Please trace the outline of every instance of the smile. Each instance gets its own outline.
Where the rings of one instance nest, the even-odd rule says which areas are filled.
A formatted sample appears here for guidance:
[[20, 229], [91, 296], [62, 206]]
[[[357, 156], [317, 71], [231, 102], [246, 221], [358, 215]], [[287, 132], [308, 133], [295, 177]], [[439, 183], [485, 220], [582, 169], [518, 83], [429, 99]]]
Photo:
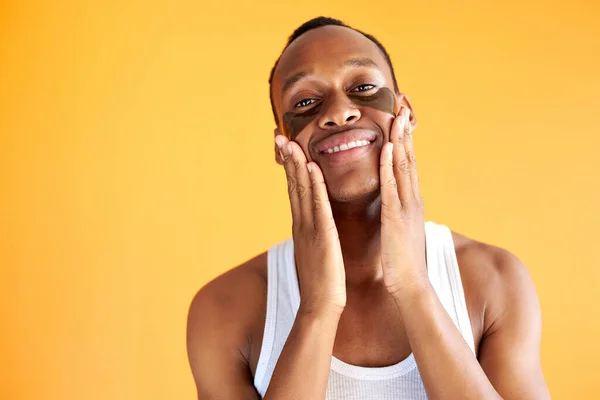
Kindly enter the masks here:
[[351, 141], [347, 143], [343, 143], [338, 146], [337, 145], [322, 152], [325, 153], [337, 153], [337, 152], [349, 150], [356, 147], [360, 147], [369, 145], [371, 142], [367, 140], [358, 140], [354, 141]]

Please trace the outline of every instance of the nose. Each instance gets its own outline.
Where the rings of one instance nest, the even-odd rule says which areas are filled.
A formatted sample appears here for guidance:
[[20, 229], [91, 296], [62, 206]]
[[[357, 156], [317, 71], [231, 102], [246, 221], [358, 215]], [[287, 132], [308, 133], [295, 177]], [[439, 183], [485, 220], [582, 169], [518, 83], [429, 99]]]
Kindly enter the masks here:
[[353, 102], [345, 95], [336, 94], [330, 97], [324, 106], [326, 106], [318, 120], [318, 124], [320, 128], [325, 129], [336, 127], [341, 127], [345, 125], [354, 123], [360, 119], [361, 115], [359, 110]]

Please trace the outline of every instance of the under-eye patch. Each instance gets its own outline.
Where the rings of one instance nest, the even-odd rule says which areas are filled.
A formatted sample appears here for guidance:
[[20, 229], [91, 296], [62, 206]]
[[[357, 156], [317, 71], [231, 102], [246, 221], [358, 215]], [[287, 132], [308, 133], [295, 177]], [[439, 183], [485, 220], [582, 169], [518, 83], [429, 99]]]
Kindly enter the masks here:
[[[393, 91], [386, 87], [381, 87], [379, 90], [371, 95], [363, 95], [351, 93], [347, 96], [358, 106], [370, 107], [396, 116], [398, 111], [398, 106], [396, 102], [395, 96]], [[289, 138], [293, 139], [320, 113], [322, 104], [321, 102], [307, 111], [300, 113], [288, 112], [283, 115], [283, 124], [284, 134]]]

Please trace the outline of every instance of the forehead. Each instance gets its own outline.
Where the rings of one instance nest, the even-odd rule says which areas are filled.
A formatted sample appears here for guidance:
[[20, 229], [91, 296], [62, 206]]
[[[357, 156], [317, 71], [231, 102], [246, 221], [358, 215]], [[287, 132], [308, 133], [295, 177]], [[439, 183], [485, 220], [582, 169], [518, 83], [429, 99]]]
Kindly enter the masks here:
[[280, 93], [282, 82], [288, 77], [299, 72], [304, 72], [322, 75], [335, 76], [336, 72], [343, 69], [345, 61], [354, 58], [371, 58], [383, 72], [391, 76], [388, 65], [382, 52], [375, 43], [360, 33], [349, 28], [337, 26], [325, 26], [308, 31], [295, 40], [292, 44], [285, 49], [277, 65], [273, 79], [273, 88], [275, 93]]

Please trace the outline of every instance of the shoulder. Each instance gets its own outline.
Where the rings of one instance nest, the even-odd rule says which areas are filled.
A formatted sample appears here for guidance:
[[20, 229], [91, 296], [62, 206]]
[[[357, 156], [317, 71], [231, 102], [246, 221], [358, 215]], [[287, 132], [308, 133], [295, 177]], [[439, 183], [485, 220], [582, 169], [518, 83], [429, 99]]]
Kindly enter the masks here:
[[544, 379], [540, 363], [540, 345], [542, 325], [540, 307], [535, 288], [527, 269], [520, 259], [509, 251], [499, 247], [475, 241], [458, 234], [453, 234], [463, 282], [465, 289], [465, 297], [475, 303], [480, 313], [480, 335], [477, 341], [477, 358], [490, 381], [502, 396], [508, 398], [550, 398]]
[[501, 318], [513, 307], [532, 311], [537, 305], [537, 297], [533, 283], [526, 267], [518, 257], [506, 249], [469, 238], [456, 232], [452, 232], [457, 258], [474, 331], [478, 331], [480, 338], [490, 333]]
[[211, 346], [224, 346], [248, 360], [255, 332], [262, 331], [266, 306], [267, 280], [267, 253], [264, 253], [222, 274], [201, 288], [194, 297], [189, 308], [188, 319], [188, 352], [192, 348]]
[[460, 266], [462, 272], [471, 275], [480, 280], [481, 284], [489, 283], [500, 284], [513, 283], [530, 277], [526, 267], [518, 257], [509, 251], [500, 247], [472, 239], [456, 232], [452, 232], [457, 258], [462, 262]]

